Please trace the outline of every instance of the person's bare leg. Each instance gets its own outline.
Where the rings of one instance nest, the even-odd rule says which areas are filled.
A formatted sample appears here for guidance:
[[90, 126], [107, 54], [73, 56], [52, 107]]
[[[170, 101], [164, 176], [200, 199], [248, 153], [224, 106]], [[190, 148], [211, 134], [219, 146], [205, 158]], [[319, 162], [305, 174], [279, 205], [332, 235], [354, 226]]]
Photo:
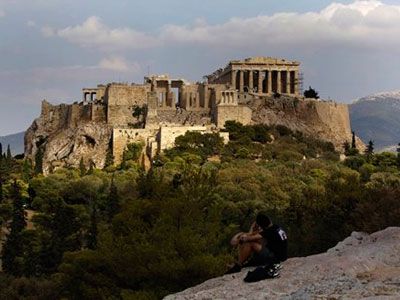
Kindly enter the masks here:
[[256, 242], [252, 242], [250, 243], [246, 243], [239, 245], [238, 249], [239, 251], [239, 255], [238, 260], [239, 258], [239, 264], [241, 265], [245, 262], [247, 261], [251, 254], [260, 252], [262, 248], [262, 246], [260, 243]]

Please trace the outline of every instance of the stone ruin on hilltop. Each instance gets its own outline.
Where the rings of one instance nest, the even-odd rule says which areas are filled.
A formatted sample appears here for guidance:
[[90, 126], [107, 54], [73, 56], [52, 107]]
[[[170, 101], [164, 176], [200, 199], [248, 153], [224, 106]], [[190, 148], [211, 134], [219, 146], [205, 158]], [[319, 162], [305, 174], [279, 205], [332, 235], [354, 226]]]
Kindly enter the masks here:
[[208, 132], [219, 132], [226, 142], [229, 138], [226, 133], [220, 131], [227, 120], [233, 120], [246, 125], [260, 123], [271, 125], [280, 124], [332, 142], [338, 150], [345, 140], [350, 140], [351, 134], [348, 105], [314, 99], [305, 99], [300, 92], [300, 62], [266, 57], [254, 57], [243, 60], [231, 60], [226, 67], [204, 77], [205, 81], [201, 83], [191, 83], [183, 79], [174, 79], [166, 75], [155, 75], [144, 77], [144, 84], [129, 84], [113, 83], [83, 89], [83, 99], [80, 103], [53, 105], [43, 100], [40, 118], [36, 119], [26, 133], [25, 140], [25, 156], [33, 160], [39, 149], [43, 152], [43, 162], [44, 172], [64, 166], [78, 166], [82, 157], [87, 164], [90, 160], [98, 169], [104, 166], [107, 153], [111, 151], [117, 164], [121, 162], [123, 151], [129, 143], [141, 142], [145, 145], [141, 161], [148, 166], [155, 155], [173, 146], [176, 137], [189, 131]]

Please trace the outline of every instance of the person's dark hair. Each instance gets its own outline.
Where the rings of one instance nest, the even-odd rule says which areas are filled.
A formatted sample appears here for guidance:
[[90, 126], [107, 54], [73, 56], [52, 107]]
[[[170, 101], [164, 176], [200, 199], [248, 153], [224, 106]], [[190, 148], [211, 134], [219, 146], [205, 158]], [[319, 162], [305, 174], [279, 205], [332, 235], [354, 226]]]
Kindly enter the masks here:
[[259, 213], [256, 218], [256, 222], [260, 227], [264, 229], [270, 226], [272, 223], [271, 219], [266, 215], [262, 213]]

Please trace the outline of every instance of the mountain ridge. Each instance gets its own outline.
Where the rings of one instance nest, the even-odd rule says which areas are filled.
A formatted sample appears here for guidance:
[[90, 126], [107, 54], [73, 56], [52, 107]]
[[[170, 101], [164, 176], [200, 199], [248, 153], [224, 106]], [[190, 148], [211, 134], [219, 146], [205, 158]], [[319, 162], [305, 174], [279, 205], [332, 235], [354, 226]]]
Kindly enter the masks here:
[[0, 136], [0, 143], [1, 143], [3, 147], [3, 151], [6, 151], [7, 147], [7, 145], [10, 145], [11, 153], [14, 155], [20, 154], [24, 153], [24, 139], [25, 131], [21, 132], [20, 132], [13, 134], [6, 135], [4, 136]]
[[378, 150], [392, 147], [400, 142], [400, 91], [396, 91], [382, 92], [363, 97], [352, 103], [349, 107], [352, 128], [361, 139], [367, 144], [370, 140], [374, 141], [376, 149]]

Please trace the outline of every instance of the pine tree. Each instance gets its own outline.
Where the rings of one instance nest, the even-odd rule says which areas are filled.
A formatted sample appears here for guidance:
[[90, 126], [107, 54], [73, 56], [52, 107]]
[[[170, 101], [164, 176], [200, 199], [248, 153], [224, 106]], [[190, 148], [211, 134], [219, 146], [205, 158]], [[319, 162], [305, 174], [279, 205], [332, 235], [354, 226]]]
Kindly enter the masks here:
[[106, 211], [109, 222], [113, 219], [114, 215], [120, 210], [120, 200], [118, 195], [118, 191], [114, 180], [114, 176], [113, 174], [111, 181], [109, 193], [107, 198], [107, 202]]
[[1, 178], [0, 179], [0, 203], [2, 203], [3, 199], [3, 182]]
[[95, 166], [95, 162], [94, 164], [93, 160], [90, 159], [89, 162], [89, 169], [87, 173], [88, 175], [92, 175], [94, 171]]
[[0, 160], [1, 160], [3, 156], [1, 155], [3, 154], [2, 143], [0, 143]]
[[11, 194], [11, 198], [13, 201], [13, 210], [12, 219], [8, 228], [10, 233], [8, 235], [2, 251], [2, 264], [3, 270], [7, 273], [14, 275], [20, 275], [22, 271], [20, 266], [17, 262], [17, 257], [22, 256], [23, 248], [23, 243], [22, 232], [26, 226], [25, 213], [21, 196], [20, 191], [20, 187], [15, 179], [12, 187]]
[[309, 85], [309, 89], [304, 91], [304, 97], [306, 98], [310, 98], [319, 99], [319, 96], [317, 91], [310, 86]]
[[105, 166], [104, 166], [105, 168], [113, 165], [114, 163], [114, 157], [111, 150], [108, 150], [106, 155], [105, 162]]
[[12, 158], [11, 148], [10, 150], [10, 145], [8, 144], [7, 146], [6, 159], [8, 163], [11, 163], [13, 156]]
[[85, 166], [83, 157], [82, 156], [79, 164], [80, 175], [81, 177], [85, 176], [87, 171]]
[[37, 150], [35, 157], [35, 174], [43, 174], [43, 157], [44, 155], [42, 147], [39, 147]]
[[349, 155], [350, 151], [350, 143], [347, 141], [346, 140], [343, 144], [344, 153], [347, 157]]
[[370, 157], [371, 156], [374, 154], [374, 142], [371, 140], [370, 140], [364, 152], [366, 156]]
[[90, 226], [88, 231], [87, 240], [87, 245], [89, 249], [96, 249], [97, 245], [97, 237], [98, 233], [97, 222], [97, 210], [96, 203], [92, 203], [92, 208], [90, 220]]
[[397, 152], [397, 165], [400, 169], [400, 144], [399, 142], [397, 149], [396, 148]]
[[23, 179], [26, 181], [29, 181], [32, 177], [33, 176], [32, 161], [29, 159], [25, 159], [23, 163], [22, 172]]
[[356, 149], [356, 142], [355, 133], [356, 132], [352, 131], [352, 139], [351, 148]]

